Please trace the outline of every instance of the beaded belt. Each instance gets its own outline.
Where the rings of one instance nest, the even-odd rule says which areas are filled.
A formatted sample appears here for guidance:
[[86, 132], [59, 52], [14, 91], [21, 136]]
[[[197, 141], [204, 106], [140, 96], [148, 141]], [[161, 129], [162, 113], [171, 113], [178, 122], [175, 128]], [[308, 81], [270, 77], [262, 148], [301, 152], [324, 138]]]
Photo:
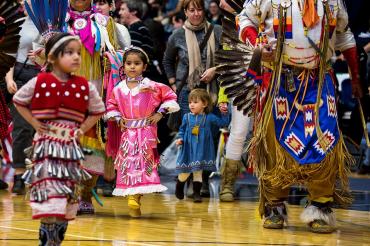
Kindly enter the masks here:
[[308, 69], [299, 67], [289, 66], [283, 66], [282, 71], [282, 73], [286, 74], [290, 74], [290, 73], [294, 75], [294, 76], [298, 76], [305, 70], [309, 71], [313, 73], [319, 72], [318, 71], [318, 69]]
[[[310, 72], [310, 74], [318, 74], [319, 72], [319, 68], [308, 69], [306, 68], [294, 66], [288, 65], [283, 65], [282, 69], [282, 73], [289, 74], [287, 73], [291, 73], [295, 76], [297, 76], [301, 74], [305, 70]], [[327, 66], [325, 70], [325, 72], [329, 71], [333, 68], [329, 65], [331, 64], [327, 64]]]
[[70, 141], [74, 135], [75, 129], [77, 127], [70, 126], [72, 125], [68, 125], [61, 123], [48, 121], [44, 123], [48, 124], [47, 125], [49, 130], [43, 133], [43, 135], [45, 135], [49, 137], [64, 141]]
[[128, 128], [140, 128], [150, 125], [150, 123], [147, 118], [144, 118], [140, 119], [124, 119], [125, 127]]
[[74, 161], [83, 160], [84, 158], [84, 153], [78, 142], [74, 137], [75, 127], [78, 125], [70, 125], [62, 123], [56, 122], [46, 121], [47, 127], [48, 125], [48, 130], [38, 136], [40, 137], [34, 140], [33, 159], [39, 159], [47, 157], [72, 160]]

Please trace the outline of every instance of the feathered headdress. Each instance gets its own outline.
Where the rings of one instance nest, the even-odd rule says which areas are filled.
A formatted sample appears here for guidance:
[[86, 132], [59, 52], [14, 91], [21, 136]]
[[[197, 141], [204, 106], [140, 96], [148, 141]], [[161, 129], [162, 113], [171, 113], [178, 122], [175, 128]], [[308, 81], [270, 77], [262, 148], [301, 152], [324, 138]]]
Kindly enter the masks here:
[[68, 0], [30, 0], [31, 6], [25, 0], [25, 7], [29, 16], [32, 20], [34, 24], [39, 31], [42, 37], [44, 42], [45, 42], [52, 36], [56, 33], [65, 31], [66, 17], [68, 5]]
[[5, 75], [14, 64], [15, 62], [15, 58], [7, 54], [12, 53], [16, 53], [18, 48], [20, 38], [19, 33], [21, 29], [20, 25], [21, 26], [24, 20], [20, 20], [20, 16], [17, 15], [17, 10], [19, 6], [14, 0], [3, 0], [0, 4], [0, 78], [4, 78]]

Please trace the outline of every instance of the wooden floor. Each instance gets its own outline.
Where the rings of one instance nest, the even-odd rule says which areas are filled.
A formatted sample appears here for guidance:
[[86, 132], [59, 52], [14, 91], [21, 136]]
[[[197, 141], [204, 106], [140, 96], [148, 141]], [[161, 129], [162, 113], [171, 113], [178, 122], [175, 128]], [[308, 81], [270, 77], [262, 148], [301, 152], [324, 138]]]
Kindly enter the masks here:
[[[123, 245], [127, 246], [172, 245], [264, 245], [370, 245], [370, 212], [366, 211], [344, 210], [336, 210], [337, 219], [339, 228], [337, 232], [329, 235], [322, 235], [310, 233], [303, 223], [299, 222], [299, 215], [303, 208], [293, 205], [289, 207], [289, 226], [283, 230], [268, 230], [262, 228], [261, 221], [256, 214], [257, 202], [238, 201], [233, 203], [221, 203], [216, 199], [206, 199], [200, 204], [194, 204], [191, 199], [179, 201], [171, 194], [154, 194], [143, 196], [142, 205], [143, 216], [139, 219], [133, 219], [128, 216], [127, 209], [127, 200], [123, 198], [103, 198], [105, 207], [98, 207], [95, 216], [81, 216], [69, 224], [66, 238], [63, 245]], [[23, 197], [11, 195], [8, 191], [0, 191], [0, 245], [37, 245], [39, 220], [31, 220], [31, 212], [27, 201]]]

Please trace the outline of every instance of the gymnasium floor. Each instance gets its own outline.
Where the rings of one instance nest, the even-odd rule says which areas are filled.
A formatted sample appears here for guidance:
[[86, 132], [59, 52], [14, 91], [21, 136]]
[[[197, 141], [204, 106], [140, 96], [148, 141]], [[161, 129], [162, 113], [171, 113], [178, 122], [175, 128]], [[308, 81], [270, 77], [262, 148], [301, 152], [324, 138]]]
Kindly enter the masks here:
[[[366, 190], [370, 184], [369, 176], [351, 178], [351, 184], [358, 182], [361, 189], [355, 192], [355, 203], [349, 210], [335, 209], [339, 228], [337, 232], [328, 235], [322, 234], [314, 234], [308, 231], [305, 225], [299, 221], [299, 215], [302, 210], [305, 199], [303, 190], [293, 188], [289, 201], [289, 226], [282, 230], [264, 230], [256, 212], [257, 204], [256, 180], [251, 175], [246, 175], [237, 182], [237, 188], [239, 199], [233, 203], [220, 203], [217, 198], [217, 192], [213, 194], [218, 188], [219, 182], [217, 177], [211, 180], [211, 189], [213, 198], [207, 198], [200, 204], [194, 204], [190, 198], [179, 202], [173, 194], [175, 183], [173, 177], [162, 177], [163, 182], [169, 189], [165, 194], [144, 195], [142, 202], [142, 219], [133, 219], [128, 216], [127, 205], [127, 200], [122, 198], [102, 198], [104, 202], [104, 207], [100, 207], [96, 204], [96, 214], [92, 216], [80, 216], [74, 221], [70, 222], [65, 240], [63, 245], [121, 245], [128, 246], [135, 245], [139, 246], [160, 245], [192, 246], [197, 245], [356, 245], [370, 245], [370, 189]], [[38, 228], [39, 222], [31, 220], [31, 212], [27, 202], [23, 197], [11, 195], [8, 191], [0, 191], [0, 245], [38, 245]]]

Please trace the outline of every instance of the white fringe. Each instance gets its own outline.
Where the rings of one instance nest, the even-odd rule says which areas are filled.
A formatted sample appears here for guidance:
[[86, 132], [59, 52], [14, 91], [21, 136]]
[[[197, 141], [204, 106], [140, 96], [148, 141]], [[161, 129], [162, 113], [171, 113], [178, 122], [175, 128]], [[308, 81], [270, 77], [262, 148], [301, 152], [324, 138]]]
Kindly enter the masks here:
[[112, 110], [113, 111], [109, 111], [104, 114], [103, 118], [106, 122], [107, 121], [111, 118], [121, 118], [122, 116], [120, 112]]
[[115, 196], [125, 196], [139, 194], [147, 194], [151, 193], [162, 192], [167, 190], [167, 187], [164, 186], [160, 184], [154, 184], [156, 185], [151, 185], [135, 187], [125, 189], [119, 188], [115, 188], [112, 194]]
[[180, 107], [176, 101], [177, 100], [171, 100], [167, 101], [160, 105], [160, 109], [167, 109], [168, 113], [171, 113], [176, 112], [180, 110]]
[[311, 205], [309, 205], [309, 206], [305, 208], [303, 212], [301, 213], [300, 217], [302, 221], [308, 224], [308, 223], [312, 222], [316, 219], [320, 219], [325, 221], [328, 225], [333, 226], [335, 226], [336, 219], [335, 216], [334, 211], [331, 213], [323, 213], [318, 207]]

